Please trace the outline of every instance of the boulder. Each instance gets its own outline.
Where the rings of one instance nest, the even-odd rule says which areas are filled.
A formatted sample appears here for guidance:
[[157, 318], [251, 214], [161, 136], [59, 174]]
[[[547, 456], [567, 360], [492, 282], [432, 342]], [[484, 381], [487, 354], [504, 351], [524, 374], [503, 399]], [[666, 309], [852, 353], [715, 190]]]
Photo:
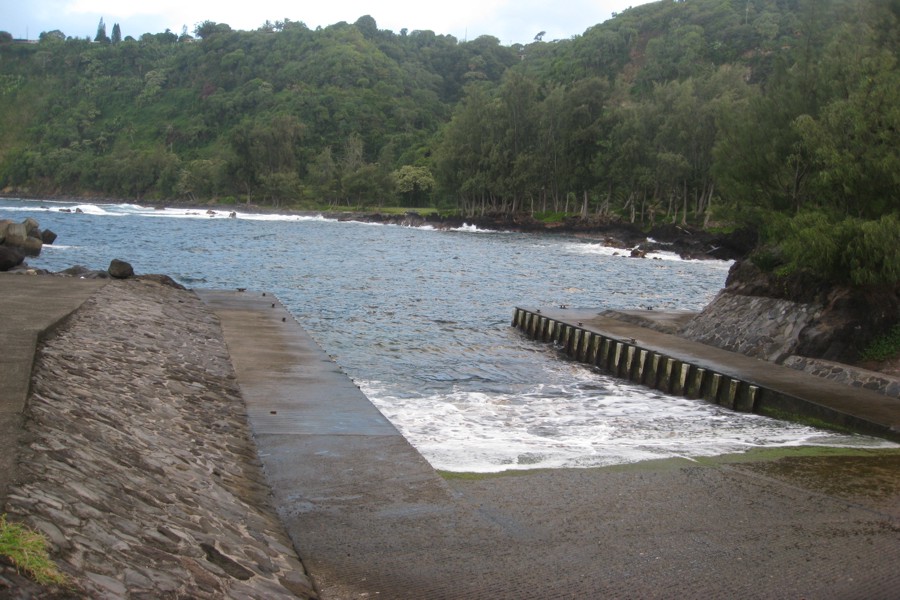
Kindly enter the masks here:
[[118, 279], [124, 279], [134, 276], [134, 271], [132, 265], [128, 262], [117, 259], [113, 259], [108, 267], [107, 271], [111, 277]]
[[38, 256], [42, 250], [43, 242], [38, 237], [28, 236], [24, 241], [21, 247], [26, 256]]
[[[0, 244], [26, 256], [38, 256], [42, 250], [44, 233], [40, 229], [38, 222], [29, 216], [21, 223], [5, 220], [0, 221]], [[55, 235], [50, 231], [51, 239], [55, 239]]]
[[40, 230], [39, 223], [34, 219], [29, 217], [24, 220], [22, 224], [25, 228], [27, 236], [40, 237]]
[[41, 232], [41, 240], [44, 244], [49, 245], [53, 244], [57, 238], [57, 234], [51, 230], [46, 229]]
[[28, 236], [26, 227], [24, 223], [7, 223], [3, 243], [8, 246], [13, 246], [20, 247], [24, 245], [25, 241]]
[[0, 271], [7, 271], [21, 264], [24, 259], [24, 255], [12, 248], [0, 245]]

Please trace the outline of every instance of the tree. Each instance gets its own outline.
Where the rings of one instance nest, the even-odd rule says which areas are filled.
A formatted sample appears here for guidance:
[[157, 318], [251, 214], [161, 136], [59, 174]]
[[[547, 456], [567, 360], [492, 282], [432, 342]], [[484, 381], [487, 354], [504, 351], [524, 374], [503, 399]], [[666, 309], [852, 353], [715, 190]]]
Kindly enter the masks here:
[[296, 200], [300, 195], [302, 187], [298, 174], [294, 171], [278, 171], [261, 176], [261, 189], [265, 200], [270, 201], [273, 206], [280, 207], [283, 202]]
[[414, 207], [422, 206], [422, 200], [432, 191], [435, 186], [435, 181], [430, 171], [426, 167], [405, 165], [398, 170], [392, 173], [395, 183], [396, 190], [403, 198], [404, 205]]
[[116, 44], [122, 42], [122, 36], [120, 26], [118, 23], [115, 23], [112, 28], [111, 43]]
[[262, 184], [264, 193], [272, 199], [281, 200], [297, 195], [299, 181], [288, 174], [297, 172], [298, 160], [297, 152], [305, 132], [305, 127], [295, 117], [287, 115], [277, 115], [268, 118], [248, 119], [232, 131], [230, 139], [233, 157], [228, 167], [229, 173], [233, 179], [247, 195], [249, 203], [253, 191], [258, 184]]
[[101, 16], [98, 26], [96, 35], [94, 39], [95, 42], [108, 43], [110, 42], [110, 39], [107, 35], [106, 30], [106, 26], [103, 18]]
[[337, 166], [333, 158], [331, 147], [327, 146], [315, 158], [308, 168], [309, 177], [313, 185], [313, 192], [316, 196], [318, 200], [328, 202], [330, 205], [336, 198]]
[[229, 25], [222, 23], [217, 23], [207, 20], [195, 26], [194, 30], [194, 34], [201, 39], [207, 39], [218, 33], [226, 33], [231, 31], [231, 27]]
[[39, 37], [39, 42], [43, 43], [46, 42], [64, 42], [66, 38], [65, 34], [61, 31], [57, 29], [41, 33]]
[[[900, 71], [888, 66], [882, 70], [863, 74], [857, 88], [846, 98], [837, 99], [828, 104], [817, 119], [807, 115], [799, 116], [794, 125], [811, 156], [813, 171], [810, 184], [818, 201], [846, 214], [870, 218], [900, 209], [900, 140]], [[897, 59], [892, 56], [883, 56], [886, 63], [894, 63]]]

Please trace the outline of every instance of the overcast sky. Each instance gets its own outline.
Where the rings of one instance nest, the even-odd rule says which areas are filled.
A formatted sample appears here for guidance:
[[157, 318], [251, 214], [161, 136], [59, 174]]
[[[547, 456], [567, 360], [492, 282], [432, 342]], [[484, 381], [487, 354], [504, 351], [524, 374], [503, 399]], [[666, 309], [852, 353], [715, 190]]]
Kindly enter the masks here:
[[207, 20], [229, 24], [233, 29], [254, 30], [267, 21], [284, 20], [301, 21], [311, 28], [324, 27], [341, 21], [354, 22], [362, 15], [372, 15], [379, 27], [399, 33], [401, 29], [416, 30], [431, 30], [438, 34], [451, 34], [461, 41], [487, 34], [498, 37], [503, 45], [531, 42], [539, 32], [545, 31], [544, 40], [565, 39], [582, 34], [587, 28], [610, 18], [611, 14], [651, 0], [423, 0], [251, 0], [247, 1], [203, 0], [0, 0], [0, 30], [7, 31], [17, 38], [35, 39], [44, 31], [59, 30], [68, 36], [94, 38], [101, 16], [110, 35], [114, 23], [119, 23], [123, 35], [138, 38], [144, 33], [158, 33], [169, 29], [180, 35], [183, 25], [192, 33], [195, 25]]

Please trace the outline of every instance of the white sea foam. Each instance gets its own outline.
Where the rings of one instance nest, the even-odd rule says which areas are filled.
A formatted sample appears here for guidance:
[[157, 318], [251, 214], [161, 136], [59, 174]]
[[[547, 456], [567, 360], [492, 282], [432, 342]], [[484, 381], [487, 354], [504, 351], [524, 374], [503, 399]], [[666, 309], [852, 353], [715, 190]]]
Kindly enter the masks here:
[[[566, 249], [575, 254], [584, 255], [613, 256], [625, 258], [629, 258], [633, 248], [622, 248], [609, 246], [597, 243], [590, 243], [577, 242], [568, 244]], [[649, 252], [645, 255], [645, 259], [681, 262], [700, 262], [700, 259], [686, 259], [674, 252], [659, 250], [657, 251]], [[713, 260], [704, 259], [703, 262], [712, 266], [719, 265], [727, 269], [733, 264], [733, 261]], [[647, 241], [652, 241], [649, 237]]]
[[488, 229], [484, 229], [480, 228], [473, 224], [464, 223], [461, 227], [456, 228], [452, 228], [451, 231], [470, 233], [499, 233], [499, 230]]
[[79, 209], [82, 213], [97, 216], [132, 216], [165, 218], [220, 219], [234, 218], [243, 220], [276, 222], [335, 221], [320, 215], [306, 215], [282, 213], [254, 213], [218, 207], [214, 209], [146, 206], [132, 203], [89, 204], [66, 201], [42, 201], [37, 204], [0, 206], [0, 210], [8, 211], [47, 212], [70, 212], [75, 214]]
[[142, 216], [170, 218], [215, 219], [235, 219], [251, 221], [278, 222], [301, 222], [328, 221], [333, 219], [327, 219], [321, 215], [305, 215], [274, 213], [252, 213], [236, 211], [230, 211], [226, 209], [212, 209], [204, 210], [200, 209], [166, 208], [160, 209], [139, 207], [133, 214], [138, 214]]
[[[569, 387], [536, 385], [515, 394], [456, 389], [448, 394], [403, 398], [391, 393], [390, 386], [376, 381], [360, 382], [360, 387], [435, 468], [452, 471], [491, 472], [519, 469], [604, 466], [673, 457], [698, 457], [740, 452], [757, 447], [816, 445], [858, 447], [891, 447], [889, 442], [858, 436], [841, 435], [751, 414], [736, 413], [708, 403], [669, 396], [611, 380], [584, 368]], [[598, 390], [598, 380], [604, 385]]]

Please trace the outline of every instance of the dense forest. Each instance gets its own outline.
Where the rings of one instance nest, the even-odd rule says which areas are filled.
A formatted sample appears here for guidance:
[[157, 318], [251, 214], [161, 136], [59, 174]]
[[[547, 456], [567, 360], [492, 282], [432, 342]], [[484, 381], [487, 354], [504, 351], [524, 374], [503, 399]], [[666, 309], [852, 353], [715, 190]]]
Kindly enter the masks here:
[[662, 223], [700, 227], [756, 226], [764, 235], [755, 260], [771, 269], [812, 268], [833, 279], [857, 283], [894, 283], [900, 274], [900, 0], [665, 0], [629, 9], [571, 39], [547, 41], [537, 31], [533, 44], [504, 46], [491, 35], [463, 41], [429, 31], [381, 31], [371, 16], [312, 30], [299, 21], [267, 22], [256, 31], [234, 31], [226, 24], [206, 21], [193, 30], [124, 37], [116, 24], [110, 37], [102, 20], [94, 39], [67, 38], [61, 31], [43, 32], [38, 43], [24, 43], [0, 31], [0, 188], [9, 193], [114, 197], [149, 201], [238, 202], [302, 208], [351, 207], [370, 210], [387, 205], [456, 211], [464, 216], [526, 214], [536, 218], [618, 219], [646, 226]]

